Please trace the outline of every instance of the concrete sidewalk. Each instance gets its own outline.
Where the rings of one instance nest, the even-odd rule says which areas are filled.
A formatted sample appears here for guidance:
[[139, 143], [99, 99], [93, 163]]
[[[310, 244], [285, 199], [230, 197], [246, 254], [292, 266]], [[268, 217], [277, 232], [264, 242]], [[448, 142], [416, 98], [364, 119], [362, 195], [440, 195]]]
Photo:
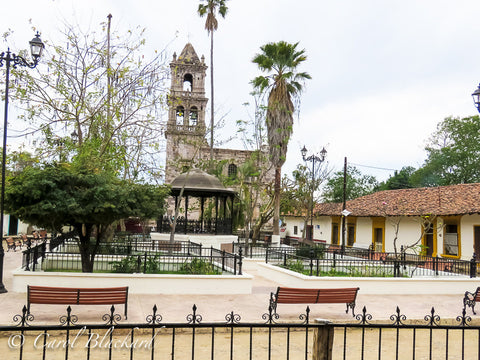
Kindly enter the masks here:
[[[162, 295], [162, 289], [158, 289], [158, 295], [129, 294], [128, 309], [128, 323], [144, 323], [147, 316], [152, 313], [153, 306], [156, 305], [164, 323], [175, 322], [185, 323], [187, 316], [193, 312], [193, 304], [197, 307], [196, 313], [202, 317], [202, 323], [213, 322], [224, 322], [226, 315], [231, 313], [238, 314], [241, 318], [240, 322], [265, 322], [261, 315], [268, 313], [268, 307], [270, 292], [280, 285], [262, 276], [255, 262], [245, 261], [243, 271], [254, 277], [252, 293], [245, 295]], [[360, 315], [364, 307], [372, 317], [371, 322], [379, 321], [391, 323], [390, 316], [396, 314], [397, 305], [401, 314], [406, 316], [407, 320], [423, 320], [426, 315], [431, 315], [432, 306], [436, 315], [452, 324], [457, 324], [456, 317], [462, 315], [463, 294], [425, 295], [363, 295], [360, 288], [357, 298], [355, 313]], [[0, 295], [0, 325], [13, 325], [13, 316], [22, 313], [22, 309], [26, 302], [26, 293], [15, 293], [8, 290], [12, 288], [12, 272], [21, 266], [22, 256], [20, 251], [5, 252], [3, 282], [8, 292]], [[321, 318], [336, 322], [358, 322], [351, 314], [345, 314], [345, 304], [310, 304], [310, 319]], [[66, 305], [42, 305], [32, 304], [31, 311], [35, 320], [30, 324], [59, 324], [59, 316], [66, 315]], [[94, 306], [83, 306], [72, 306], [72, 313], [78, 316], [78, 324], [87, 323], [103, 323], [102, 316], [109, 312], [110, 307], [102, 305]], [[280, 317], [278, 322], [289, 321], [300, 321], [299, 316], [305, 313], [306, 305], [301, 304], [291, 305], [279, 304], [277, 310]], [[480, 324], [480, 315], [473, 315], [469, 308], [466, 314], [472, 317], [472, 324]], [[123, 316], [123, 305], [119, 305], [115, 312]], [[471, 291], [475, 289], [465, 289]]]

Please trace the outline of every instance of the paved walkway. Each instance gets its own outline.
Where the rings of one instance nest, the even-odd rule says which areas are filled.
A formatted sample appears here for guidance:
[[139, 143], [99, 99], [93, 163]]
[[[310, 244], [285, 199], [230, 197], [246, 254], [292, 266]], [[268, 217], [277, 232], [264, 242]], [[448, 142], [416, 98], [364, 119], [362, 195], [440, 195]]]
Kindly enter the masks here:
[[[187, 315], [192, 314], [193, 304], [197, 307], [196, 313], [202, 316], [202, 322], [225, 322], [225, 316], [233, 312], [241, 316], [241, 322], [263, 322], [262, 315], [268, 312], [269, 294], [279, 285], [262, 276], [254, 262], [246, 261], [244, 265], [244, 273], [254, 276], [252, 293], [245, 295], [162, 295], [162, 289], [158, 289], [158, 295], [145, 295], [129, 294], [128, 313], [128, 322], [143, 323], [147, 315], [151, 314], [154, 304], [158, 308], [157, 313], [161, 315], [164, 322], [186, 322]], [[372, 317], [372, 321], [390, 322], [390, 316], [395, 314], [398, 305], [401, 313], [409, 320], [423, 320], [426, 315], [430, 315], [432, 307], [442, 320], [446, 320], [456, 325], [455, 318], [461, 315], [463, 294], [450, 294], [430, 296], [426, 295], [363, 295], [360, 290], [357, 299], [356, 313], [361, 313], [364, 306]], [[26, 293], [15, 293], [8, 290], [12, 288], [12, 271], [20, 266], [22, 259], [21, 252], [5, 252], [3, 281], [8, 292], [0, 295], [0, 325], [13, 324], [13, 316], [21, 313], [23, 305], [26, 304]], [[351, 322], [356, 320], [349, 314], [345, 313], [345, 304], [319, 304], [310, 306], [310, 319], [320, 318], [338, 322]], [[66, 314], [66, 305], [41, 305], [33, 304], [31, 310], [35, 318], [32, 324], [57, 324], [60, 316]], [[77, 315], [79, 324], [96, 322], [103, 323], [101, 316], [109, 311], [109, 307], [99, 306], [72, 306], [73, 314]], [[306, 305], [288, 305], [280, 304], [277, 309], [280, 316], [279, 321], [298, 321], [299, 315], [305, 312]], [[472, 323], [480, 323], [480, 315], [473, 315], [469, 309], [466, 313], [472, 317]], [[123, 305], [120, 305], [116, 312], [123, 315]]]

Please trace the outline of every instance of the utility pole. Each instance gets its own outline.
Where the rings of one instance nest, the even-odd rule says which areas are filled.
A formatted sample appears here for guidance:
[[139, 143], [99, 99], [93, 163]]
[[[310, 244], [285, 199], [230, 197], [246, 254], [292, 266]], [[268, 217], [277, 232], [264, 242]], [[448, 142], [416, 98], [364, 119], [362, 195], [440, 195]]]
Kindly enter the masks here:
[[343, 197], [342, 218], [342, 238], [341, 251], [343, 255], [345, 251], [345, 237], [346, 229], [345, 222], [346, 214], [345, 216], [346, 208], [346, 194], [347, 174], [347, 157], [345, 157], [344, 160], [344, 164], [343, 185]]

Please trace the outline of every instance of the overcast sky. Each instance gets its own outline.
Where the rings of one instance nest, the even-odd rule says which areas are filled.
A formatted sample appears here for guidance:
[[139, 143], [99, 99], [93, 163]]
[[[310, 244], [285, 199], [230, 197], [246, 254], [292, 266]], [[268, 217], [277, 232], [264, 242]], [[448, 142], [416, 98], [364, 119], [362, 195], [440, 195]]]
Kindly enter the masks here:
[[[296, 120], [284, 171], [289, 174], [301, 160], [300, 149], [304, 145], [310, 150], [319, 151], [325, 145], [329, 164], [335, 170], [341, 170], [345, 156], [363, 173], [375, 175], [380, 180], [385, 180], [393, 171], [373, 168], [400, 169], [404, 166], [420, 167], [425, 157], [424, 146], [437, 124], [448, 116], [471, 116], [477, 114], [470, 96], [480, 81], [480, 0], [445, 1], [441, 0], [328, 0], [228, 0], [229, 11], [225, 19], [219, 19], [219, 27], [214, 36], [215, 102], [218, 114], [225, 114], [228, 125], [223, 134], [226, 139], [236, 120], [249, 118], [243, 103], [252, 101], [249, 95], [252, 89], [249, 81], [260, 73], [251, 60], [263, 43], [281, 41], [299, 42], [309, 58], [301, 70], [309, 72], [313, 78], [306, 85], [302, 98], [300, 115]], [[172, 1], [124, 0], [24, 0], [4, 2], [0, 11], [0, 31], [14, 30], [14, 36], [0, 45], [0, 51], [24, 49], [33, 35], [28, 19], [38, 28], [43, 38], [57, 42], [64, 22], [77, 22], [84, 28], [96, 28], [111, 12], [113, 28], [121, 33], [138, 25], [147, 27], [146, 40], [152, 48], [163, 49], [168, 45], [169, 60], [174, 52], [180, 53], [185, 43], [191, 42], [199, 56], [204, 54], [209, 65], [209, 39], [202, 19], [197, 16], [198, 0], [176, 0]], [[209, 69], [206, 89], [209, 95]]]

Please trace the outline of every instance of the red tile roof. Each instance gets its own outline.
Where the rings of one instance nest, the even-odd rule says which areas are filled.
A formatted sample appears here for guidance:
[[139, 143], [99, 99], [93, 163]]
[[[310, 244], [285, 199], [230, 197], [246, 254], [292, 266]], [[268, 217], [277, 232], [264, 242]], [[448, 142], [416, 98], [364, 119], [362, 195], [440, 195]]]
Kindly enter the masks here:
[[[456, 215], [480, 213], [480, 183], [464, 184], [436, 187], [393, 190], [381, 191], [352, 200], [347, 201], [346, 209], [351, 212], [350, 216], [366, 217], [373, 216], [399, 216], [403, 215], [412, 216], [416, 216], [429, 214], [440, 215]], [[342, 208], [342, 203], [324, 203], [316, 206], [315, 211], [315, 215], [340, 216]]]

